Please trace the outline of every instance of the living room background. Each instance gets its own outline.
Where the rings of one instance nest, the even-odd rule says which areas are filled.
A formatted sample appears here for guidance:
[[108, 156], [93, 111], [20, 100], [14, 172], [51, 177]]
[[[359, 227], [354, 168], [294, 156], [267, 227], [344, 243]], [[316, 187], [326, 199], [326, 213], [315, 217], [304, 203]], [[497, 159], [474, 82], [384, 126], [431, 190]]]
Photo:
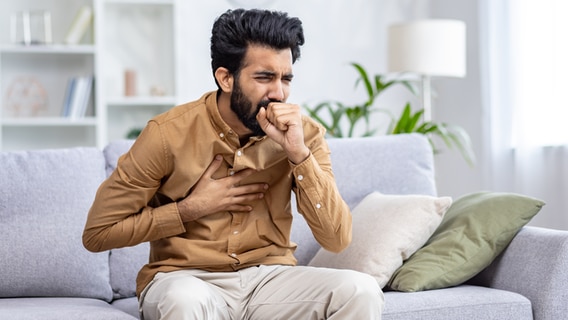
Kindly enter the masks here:
[[[181, 102], [198, 98], [205, 91], [215, 88], [210, 68], [209, 45], [210, 30], [215, 17], [230, 8], [259, 4], [266, 8], [286, 11], [303, 19], [306, 36], [301, 58], [295, 65], [295, 77], [290, 101], [300, 104], [313, 104], [324, 100], [359, 101], [363, 92], [354, 89], [356, 74], [349, 64], [355, 62], [362, 64], [373, 74], [387, 72], [387, 27], [392, 23], [428, 18], [447, 18], [465, 21], [467, 29], [467, 74], [465, 78], [436, 78], [432, 83], [435, 94], [433, 102], [433, 117], [436, 121], [456, 124], [464, 128], [470, 135], [477, 158], [476, 166], [470, 167], [455, 150], [444, 150], [435, 157], [438, 193], [456, 198], [468, 193], [483, 190], [519, 192], [542, 198], [547, 204], [532, 221], [532, 225], [563, 229], [568, 229], [568, 214], [554, 214], [568, 211], [568, 175], [566, 146], [548, 149], [548, 158], [537, 162], [526, 162], [527, 152], [520, 152], [505, 144], [497, 145], [494, 140], [499, 131], [508, 130], [492, 117], [492, 108], [502, 107], [491, 105], [486, 85], [489, 74], [486, 37], [490, 31], [487, 26], [495, 5], [491, 0], [363, 0], [341, 1], [306, 0], [240, 0], [194, 0], [190, 1], [177, 1], [176, 24], [178, 32], [174, 42], [179, 59], [176, 67], [178, 92], [177, 97]], [[419, 100], [395, 89], [384, 97], [380, 104], [396, 113], [410, 100], [414, 108], [420, 108]], [[2, 28], [9, 28], [8, 21], [2, 21]], [[495, 154], [506, 154], [498, 161]], [[502, 1], [506, 4], [514, 1]]]

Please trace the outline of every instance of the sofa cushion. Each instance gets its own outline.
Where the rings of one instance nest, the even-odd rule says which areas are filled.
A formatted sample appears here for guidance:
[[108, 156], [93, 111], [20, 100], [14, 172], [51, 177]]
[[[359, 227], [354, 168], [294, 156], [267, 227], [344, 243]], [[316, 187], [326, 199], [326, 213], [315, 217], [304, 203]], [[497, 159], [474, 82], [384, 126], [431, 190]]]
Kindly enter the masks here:
[[148, 263], [150, 247], [148, 241], [135, 246], [116, 249], [111, 250], [110, 259], [110, 280], [115, 299], [134, 297], [136, 293], [136, 277], [142, 266]]
[[124, 298], [113, 300], [111, 304], [113, 307], [118, 309], [133, 316], [133, 317], [140, 318], [139, 305], [137, 297], [131, 297], [129, 298]]
[[[327, 139], [331, 154], [332, 165], [338, 188], [345, 201], [352, 209], [367, 195], [376, 191], [386, 194], [418, 194], [436, 196], [436, 187], [434, 179], [434, 169], [432, 148], [425, 136], [420, 134], [399, 134], [393, 135], [346, 139]], [[313, 236], [303, 217], [296, 212], [296, 207], [293, 205], [294, 215], [291, 239], [299, 245], [295, 253], [299, 265], [307, 265], [320, 248]], [[365, 156], [366, 153], [373, 156]]]
[[78, 298], [49, 298], [10, 298], [0, 299], [0, 319], [35, 320], [133, 320], [139, 319], [114, 307], [106, 302], [94, 299]]
[[538, 213], [545, 203], [540, 200], [518, 194], [506, 193], [478, 192], [463, 196], [455, 201], [449, 209], [437, 231], [433, 234], [424, 247], [419, 250], [411, 257], [395, 272], [389, 284], [392, 289], [402, 291], [416, 291], [454, 286], [465, 282], [487, 267], [504, 249], [522, 227], [530, 221], [532, 217]]
[[421, 134], [400, 134], [383, 136], [345, 139], [327, 139], [331, 152], [331, 158], [334, 173], [339, 190], [347, 204], [352, 208], [371, 192], [378, 191], [385, 194], [420, 194], [433, 196], [437, 195], [434, 173], [433, 152], [427, 138]]
[[517, 293], [482, 287], [464, 285], [456, 287], [410, 293], [394, 292], [385, 292], [385, 308], [381, 320], [420, 320], [427, 319], [446, 320], [469, 319], [504, 320], [533, 320], [531, 302], [525, 297]]
[[105, 147], [103, 151], [106, 161], [106, 173], [108, 177], [112, 172], [116, 168], [118, 160], [122, 155], [128, 151], [133, 144], [135, 140], [122, 139], [124, 140], [116, 140], [110, 143]]
[[96, 191], [105, 176], [105, 162], [102, 153], [95, 148], [75, 148], [70, 149], [6, 152], [0, 153], [0, 255], [0, 297], [58, 296], [85, 297], [112, 300], [112, 292], [109, 282], [108, 252], [94, 254], [87, 251], [82, 244], [82, 233], [88, 212]]
[[343, 251], [337, 254], [320, 249], [309, 264], [309, 266], [350, 269], [373, 275], [382, 289], [384, 287], [394, 272], [401, 266], [403, 262], [426, 242], [439, 225], [444, 215], [452, 202], [450, 197], [435, 197], [423, 195], [385, 195], [375, 191], [363, 199], [352, 212], [353, 216], [353, 236], [352, 243]]

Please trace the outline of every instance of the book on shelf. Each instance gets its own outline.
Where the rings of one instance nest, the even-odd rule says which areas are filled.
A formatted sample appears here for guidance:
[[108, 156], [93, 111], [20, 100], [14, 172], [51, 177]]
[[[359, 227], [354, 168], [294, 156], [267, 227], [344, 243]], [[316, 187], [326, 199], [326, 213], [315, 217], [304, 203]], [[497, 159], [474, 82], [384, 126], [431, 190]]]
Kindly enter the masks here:
[[78, 77], [73, 77], [68, 80], [67, 86], [64, 99], [64, 104], [62, 114], [63, 117], [74, 118], [81, 118], [86, 116], [87, 110], [90, 103], [93, 84], [93, 76], [80, 76]]
[[78, 44], [84, 36], [88, 29], [91, 24], [93, 17], [93, 12], [91, 6], [84, 6], [79, 9], [65, 37], [64, 43], [69, 44]]

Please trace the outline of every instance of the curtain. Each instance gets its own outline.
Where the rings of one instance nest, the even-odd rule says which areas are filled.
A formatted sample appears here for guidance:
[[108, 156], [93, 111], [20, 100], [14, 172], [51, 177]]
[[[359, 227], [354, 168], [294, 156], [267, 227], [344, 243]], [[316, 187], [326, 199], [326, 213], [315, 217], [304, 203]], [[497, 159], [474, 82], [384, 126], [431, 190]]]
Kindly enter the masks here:
[[543, 209], [532, 221], [532, 225], [568, 230], [568, 126], [566, 122], [568, 115], [568, 102], [565, 97], [568, 90], [568, 37], [562, 34], [568, 30], [568, 21], [563, 21], [568, 13], [568, 3], [564, 0], [481, 0], [480, 5], [480, 48], [484, 122], [486, 135], [484, 139], [487, 166], [484, 179], [490, 189], [524, 194], [542, 199], [547, 203]]

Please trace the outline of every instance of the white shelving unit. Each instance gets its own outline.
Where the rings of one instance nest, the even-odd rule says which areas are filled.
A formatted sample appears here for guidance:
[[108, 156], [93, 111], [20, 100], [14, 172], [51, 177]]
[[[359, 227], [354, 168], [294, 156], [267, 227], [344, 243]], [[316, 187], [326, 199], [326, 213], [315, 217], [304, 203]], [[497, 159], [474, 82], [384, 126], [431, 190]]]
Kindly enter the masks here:
[[[178, 102], [178, 87], [176, 36], [176, 0], [30, 0], [26, 1], [1, 1], [0, 7], [0, 150], [21, 150], [83, 146], [95, 146], [102, 148], [111, 140], [124, 139], [130, 130], [143, 127], [149, 118], [170, 108]], [[53, 44], [24, 45], [11, 43], [10, 34], [10, 16], [14, 11], [45, 10], [51, 12]], [[85, 117], [71, 118], [61, 116], [68, 79], [81, 75], [93, 75], [95, 80], [92, 92], [92, 99]], [[64, 37], [79, 9], [86, 5], [90, 6], [94, 13], [92, 24], [88, 33], [78, 45], [63, 45]], [[136, 95], [126, 97], [124, 90], [124, 72], [132, 69], [136, 75]]]

